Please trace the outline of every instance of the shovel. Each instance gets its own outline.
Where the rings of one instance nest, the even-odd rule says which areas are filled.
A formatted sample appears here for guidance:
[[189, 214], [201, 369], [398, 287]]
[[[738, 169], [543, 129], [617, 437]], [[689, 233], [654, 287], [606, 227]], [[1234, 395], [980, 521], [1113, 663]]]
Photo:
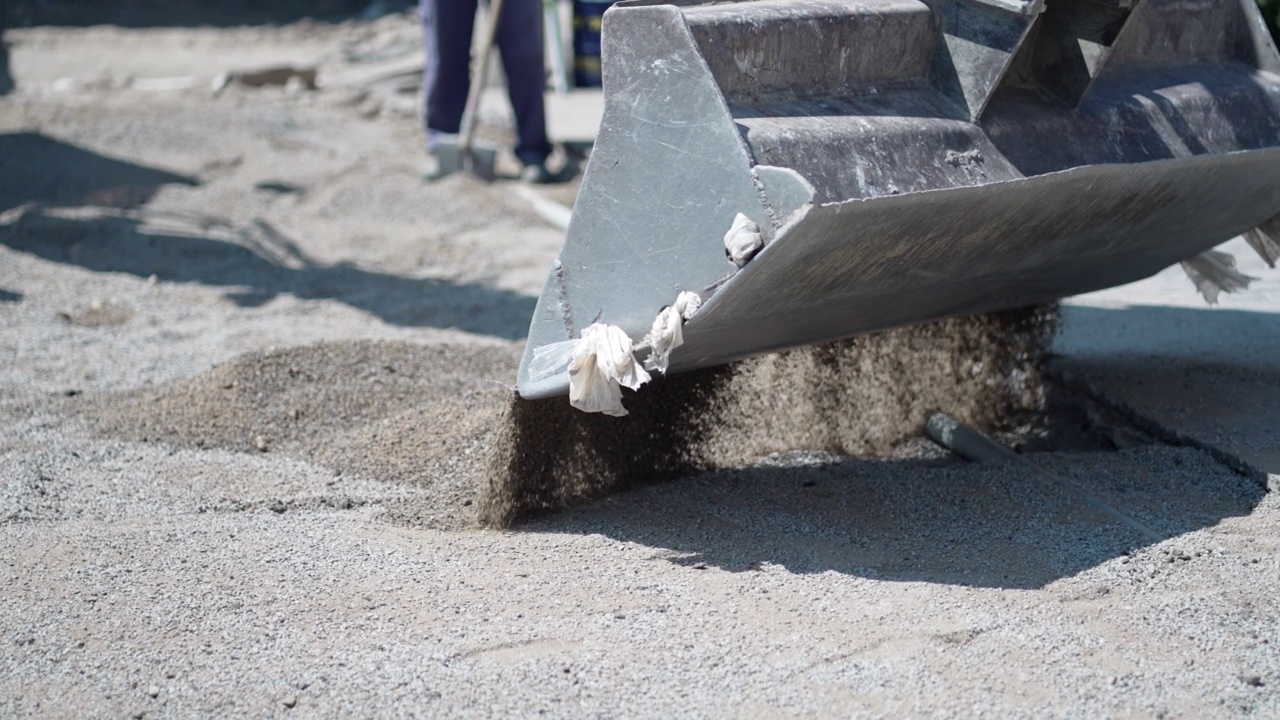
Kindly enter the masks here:
[[494, 181], [497, 148], [474, 143], [474, 133], [477, 122], [479, 101], [487, 83], [489, 62], [501, 13], [502, 0], [490, 0], [487, 25], [481, 48], [477, 76], [471, 84], [461, 123], [461, 133], [456, 136], [441, 139], [436, 150], [438, 169], [435, 177], [440, 178], [459, 172], [468, 172], [485, 181]]

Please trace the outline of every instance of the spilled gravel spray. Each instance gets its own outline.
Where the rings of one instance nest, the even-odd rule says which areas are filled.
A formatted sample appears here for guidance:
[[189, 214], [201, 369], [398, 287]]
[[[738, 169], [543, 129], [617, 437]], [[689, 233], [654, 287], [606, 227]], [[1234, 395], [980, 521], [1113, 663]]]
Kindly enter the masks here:
[[[508, 384], [515, 372], [519, 348], [506, 344], [413, 344], [381, 341], [337, 342], [244, 354], [195, 377], [158, 387], [64, 400], [99, 435], [172, 447], [287, 456], [332, 470], [336, 478], [367, 478], [406, 488], [405, 502], [386, 510], [395, 521], [430, 528], [505, 527], [527, 515], [580, 503], [623, 488], [711, 470], [744, 466], [767, 454], [790, 450], [819, 450], [855, 456], [887, 456], [902, 440], [916, 437], [929, 414], [941, 408], [985, 430], [1000, 430], [1019, 423], [1043, 404], [1041, 369], [1056, 313], [1049, 307], [946, 320], [752, 359], [730, 365], [657, 379], [623, 399], [631, 415], [620, 418], [578, 412], [563, 398], [527, 402], [514, 397]], [[373, 500], [346, 494], [337, 480], [332, 487], [314, 488], [311, 499], [341, 507]]]
[[563, 398], [529, 401], [512, 396], [493, 451], [480, 503], [480, 523], [492, 527], [508, 527], [522, 516], [572, 505], [619, 489], [693, 473], [739, 466], [765, 454], [796, 449], [820, 450], [851, 455], [883, 455], [905, 439], [916, 435], [930, 412], [943, 408], [967, 422], [988, 429], [1003, 429], [1043, 404], [1042, 368], [1056, 323], [1057, 306], [1046, 306], [938, 321], [843, 341], [759, 357], [720, 367], [655, 380], [623, 400], [630, 414], [619, 418], [577, 412]]

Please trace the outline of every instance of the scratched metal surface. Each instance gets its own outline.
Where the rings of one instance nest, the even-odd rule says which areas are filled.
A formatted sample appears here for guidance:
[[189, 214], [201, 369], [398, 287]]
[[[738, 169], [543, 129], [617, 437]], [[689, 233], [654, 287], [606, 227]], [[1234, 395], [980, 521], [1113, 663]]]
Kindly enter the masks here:
[[[1241, 0], [1147, 0], [1089, 4], [1059, 0], [750, 0], [735, 3], [635, 0], [611, 8], [604, 24], [605, 115], [562, 251], [535, 312], [517, 387], [528, 398], [567, 393], [566, 377], [529, 379], [527, 366], [536, 347], [569, 339], [593, 321], [616, 324], [637, 341], [681, 289], [700, 293], [707, 303], [685, 329], [686, 344], [672, 355], [672, 371], [717, 364], [750, 355], [945, 316], [1041, 302], [1139, 279], [1217, 244], [1280, 212], [1280, 61], [1252, 3]], [[741, 271], [724, 257], [721, 237], [739, 211], [760, 224], [768, 247]]]
[[1225, 156], [1164, 160], [1133, 167], [1095, 166], [1005, 183], [817, 206], [716, 293], [684, 328], [685, 344], [672, 355], [673, 372], [713, 365], [779, 348], [834, 339], [940, 317], [1028, 305], [1139, 280], [1260, 224], [1280, 208], [1280, 148]]

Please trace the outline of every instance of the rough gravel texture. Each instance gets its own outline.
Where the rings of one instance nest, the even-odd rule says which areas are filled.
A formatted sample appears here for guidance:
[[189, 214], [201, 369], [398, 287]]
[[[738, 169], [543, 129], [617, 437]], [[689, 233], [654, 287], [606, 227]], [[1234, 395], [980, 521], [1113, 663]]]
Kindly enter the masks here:
[[154, 389], [87, 399], [86, 415], [94, 433], [175, 447], [264, 454], [279, 453], [331, 469], [336, 475], [373, 478], [418, 489], [420, 502], [399, 504], [393, 512], [407, 522], [428, 527], [455, 529], [476, 525], [474, 502], [497, 433], [507, 382], [518, 357], [513, 349], [451, 344], [422, 345], [368, 341], [312, 345], [265, 353], [247, 353], [195, 378]]
[[[241, 27], [7, 28], [3, 35], [15, 89], [0, 100], [0, 717], [750, 716], [1280, 717], [1280, 500], [1197, 448], [1161, 446], [1100, 409], [1050, 394], [1053, 421], [1008, 417], [1037, 379], [1001, 366], [948, 365], [937, 358], [1019, 357], [998, 348], [946, 349], [994, 336], [942, 333], [909, 364], [893, 344], [945, 326], [723, 370], [712, 390], [742, 384], [758, 393], [716, 395], [752, 427], [777, 429], [736, 445], [701, 434], [698, 447], [725, 469], [609, 494], [566, 511], [541, 512], [505, 531], [474, 529], [489, 460], [499, 441], [526, 322], [561, 238], [502, 182], [488, 187], [463, 178], [422, 185], [412, 95], [333, 83], [316, 92], [231, 87], [215, 98], [206, 83], [228, 67], [316, 63], [322, 78], [350, 77], [417, 52], [413, 15]], [[968, 466], [906, 435], [912, 418], [934, 405], [1013, 425], [1006, 439], [1041, 449], [1034, 462], [1099, 494], [1169, 538], [1148, 546], [1041, 476], [1016, 465]], [[198, 75], [190, 90], [140, 90], [131, 79]], [[1140, 313], [1111, 343], [1149, 338], [1159, 313]], [[899, 383], [914, 366], [952, 385], [866, 385], [866, 377]], [[618, 488], [609, 475], [585, 473], [590, 493]], [[1177, 318], [1190, 329], [1214, 319], [1204, 312]], [[1223, 413], [1215, 433], [1251, 418]]]

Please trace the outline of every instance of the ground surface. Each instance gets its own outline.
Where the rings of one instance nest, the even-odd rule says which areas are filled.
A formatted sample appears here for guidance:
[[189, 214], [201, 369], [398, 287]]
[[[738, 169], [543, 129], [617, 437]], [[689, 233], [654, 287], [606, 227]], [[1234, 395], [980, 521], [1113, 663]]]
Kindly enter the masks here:
[[[417, 50], [412, 17], [396, 14], [378, 20], [236, 28], [32, 28], [5, 32], [15, 90], [0, 101], [0, 607], [0, 715], [29, 717], [494, 715], [774, 716], [779, 715], [1280, 716], [1280, 500], [1263, 489], [1278, 467], [1280, 281], [1241, 251], [1257, 288], [1208, 310], [1175, 270], [1144, 283], [1074, 301], [1066, 312], [1059, 367], [1163, 437], [1186, 437], [1219, 452], [1112, 437], [1120, 451], [1037, 453], [1036, 463], [1100, 494], [1169, 538], [1153, 546], [1084, 507], [1069, 492], [1018, 465], [974, 466], [914, 451], [879, 460], [794, 452], [730, 471], [647, 487], [500, 532], [474, 529], [475, 476], [493, 442], [535, 296], [561, 239], [507, 183], [486, 187], [462, 178], [422, 185], [413, 101], [396, 92], [396, 64]], [[321, 91], [230, 86], [215, 98], [207, 85], [218, 73], [279, 63], [320, 67]]]

